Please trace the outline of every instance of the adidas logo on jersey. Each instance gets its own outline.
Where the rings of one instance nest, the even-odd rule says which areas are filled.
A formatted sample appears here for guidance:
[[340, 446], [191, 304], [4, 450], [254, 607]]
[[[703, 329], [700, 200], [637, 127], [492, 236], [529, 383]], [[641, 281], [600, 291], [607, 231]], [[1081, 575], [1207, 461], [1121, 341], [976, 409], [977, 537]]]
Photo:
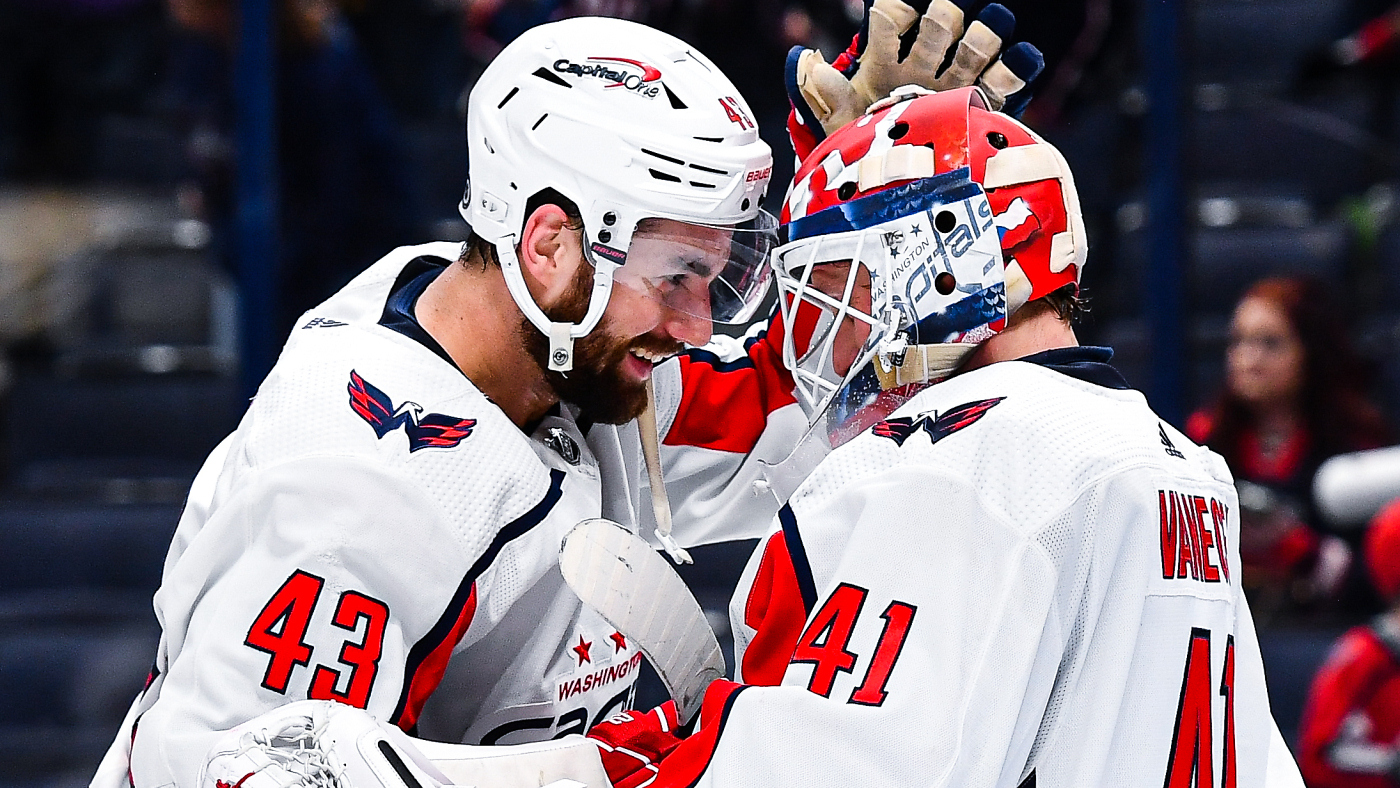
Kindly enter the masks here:
[[301, 327], [302, 329], [343, 327], [349, 324], [329, 318], [315, 317], [306, 324]]
[[1181, 459], [1185, 459], [1183, 453], [1175, 447], [1166, 432], [1163, 424], [1159, 421], [1159, 437], [1166, 453], [1170, 456]]
[[308, 329], [336, 329], [342, 326], [349, 326], [351, 323], [343, 323], [339, 321], [333, 321], [329, 318], [312, 318], [307, 321], [307, 325], [301, 326], [301, 328]]

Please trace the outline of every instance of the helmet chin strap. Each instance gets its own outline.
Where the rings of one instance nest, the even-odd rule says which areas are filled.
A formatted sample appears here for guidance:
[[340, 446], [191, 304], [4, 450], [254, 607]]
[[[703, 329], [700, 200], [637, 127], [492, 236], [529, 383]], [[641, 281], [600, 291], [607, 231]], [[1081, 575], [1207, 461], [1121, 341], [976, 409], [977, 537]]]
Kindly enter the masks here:
[[[586, 262], [594, 266], [594, 283], [588, 310], [583, 320], [576, 324], [551, 322], [545, 315], [528, 291], [514, 247], [514, 236], [510, 236], [495, 244], [508, 290], [526, 318], [550, 338], [549, 367], [551, 371], [567, 372], [573, 368], [573, 340], [587, 334], [599, 323], [610, 297], [614, 271], [620, 266], [608, 260], [599, 260], [586, 253]], [[690, 555], [671, 536], [671, 510], [662, 475], [653, 384], [650, 378], [646, 382], [647, 401], [646, 408], [639, 421], [644, 457], [649, 475], [657, 537], [676, 564], [691, 563]]]
[[530, 294], [514, 246], [516, 236], [508, 236], [494, 243], [506, 284], [514, 301], [528, 320], [550, 339], [548, 366], [549, 371], [567, 372], [573, 369], [573, 341], [586, 335], [594, 329], [600, 321], [610, 298], [613, 282], [613, 274], [618, 265], [608, 260], [597, 260], [585, 253], [585, 262], [594, 267], [594, 279], [588, 310], [580, 323], [559, 323], [549, 320]]

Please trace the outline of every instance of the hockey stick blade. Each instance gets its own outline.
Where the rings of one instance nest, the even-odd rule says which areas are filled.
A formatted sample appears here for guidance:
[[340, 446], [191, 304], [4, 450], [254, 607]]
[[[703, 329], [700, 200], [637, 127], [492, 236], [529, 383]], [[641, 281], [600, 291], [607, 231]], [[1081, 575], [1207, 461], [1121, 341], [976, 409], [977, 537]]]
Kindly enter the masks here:
[[681, 723], [688, 723], [700, 707], [706, 686], [725, 675], [725, 662], [717, 640], [698, 602], [672, 567], [648, 543], [618, 523], [601, 518], [582, 521], [565, 536], [560, 550], [560, 566], [564, 579], [581, 600], [600, 614], [608, 623], [636, 644], [654, 667], [678, 708]]

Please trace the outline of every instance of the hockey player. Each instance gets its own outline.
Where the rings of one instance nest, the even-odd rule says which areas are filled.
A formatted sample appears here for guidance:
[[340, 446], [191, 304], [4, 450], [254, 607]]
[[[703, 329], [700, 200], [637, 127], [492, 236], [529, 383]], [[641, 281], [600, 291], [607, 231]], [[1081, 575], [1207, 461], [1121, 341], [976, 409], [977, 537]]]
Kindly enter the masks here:
[[[775, 255], [781, 304], [790, 318], [801, 300], [826, 311], [809, 348], [784, 347], [801, 396], [824, 415], [815, 428], [846, 442], [829, 455], [786, 504], [747, 568], [731, 607], [741, 683], [711, 683], [696, 734], [678, 744], [658, 740], [646, 714], [606, 723], [591, 734], [618, 748], [637, 743], [665, 757], [653, 786], [720, 786], [1223, 786], [1302, 785], [1271, 717], [1254, 629], [1240, 588], [1237, 501], [1224, 461], [1159, 419], [1111, 366], [1108, 348], [1079, 347], [1070, 324], [1087, 249], [1073, 179], [1061, 154], [1023, 125], [987, 108], [980, 91], [971, 88], [874, 104], [859, 120], [826, 139], [801, 166], [784, 211], [789, 240]], [[853, 351], [835, 327], [855, 324], [866, 334], [848, 375], [833, 373], [833, 360]], [[839, 299], [810, 283], [835, 271], [846, 284]]]
[[[285, 744], [297, 764], [310, 744], [277, 731], [317, 730], [353, 716], [300, 698], [365, 709], [373, 719], [431, 739], [492, 746], [579, 734], [628, 702], [642, 655], [565, 588], [556, 565], [560, 539], [579, 520], [603, 515], [665, 540], [665, 514], [653, 515], [646, 433], [658, 431], [678, 536], [688, 545], [757, 535], [778, 506], [773, 497], [753, 495], [760, 461], [785, 457], [806, 427], [780, 356], [782, 324], [741, 341], [710, 341], [711, 321], [744, 322], [762, 296], [776, 220], [758, 210], [772, 167], [743, 99], [709, 61], [672, 36], [618, 20], [576, 19], [535, 28], [503, 50], [470, 95], [467, 130], [471, 182], [461, 209], [475, 236], [467, 246], [432, 244], [396, 250], [303, 318], [237, 431], [207, 460], [192, 489], [154, 602], [163, 632], [153, 671], [93, 783], [99, 786], [194, 786], [207, 762], [232, 770]], [[246, 774], [204, 772], [208, 784], [281, 785], [293, 776], [260, 768]], [[648, 411], [648, 385], [654, 387], [654, 425], [633, 419]]]
[[751, 494], [758, 459], [783, 457], [804, 425], [772, 335], [699, 347], [710, 342], [712, 321], [746, 322], [763, 293], [776, 220], [760, 210], [773, 162], [742, 97], [709, 61], [672, 36], [622, 20], [581, 18], [535, 28], [497, 56], [471, 93], [467, 131], [471, 181], [461, 209], [475, 233], [470, 244], [437, 243], [395, 250], [301, 320], [236, 432], [205, 462], [175, 535], [155, 604], [163, 632], [153, 671], [97, 780], [126, 780], [137, 786], [191, 786], [222, 732], [297, 699], [337, 700], [426, 738], [503, 745], [577, 733], [626, 704], [642, 655], [569, 592], [556, 569], [560, 538], [580, 520], [603, 515], [651, 532], [653, 523], [638, 425], [652, 377], [678, 524], [688, 544], [738, 537], [769, 518], [777, 503]]

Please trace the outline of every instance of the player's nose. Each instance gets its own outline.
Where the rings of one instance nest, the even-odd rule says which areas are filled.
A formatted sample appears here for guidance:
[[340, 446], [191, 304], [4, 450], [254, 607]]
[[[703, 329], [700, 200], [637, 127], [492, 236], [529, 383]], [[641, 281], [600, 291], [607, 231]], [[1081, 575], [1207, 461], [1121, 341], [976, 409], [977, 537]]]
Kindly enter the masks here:
[[663, 324], [664, 331], [672, 338], [693, 346], [700, 346], [705, 344], [710, 340], [713, 330], [713, 324], [708, 315], [702, 316], [692, 314], [688, 311], [668, 307], [664, 307]]

